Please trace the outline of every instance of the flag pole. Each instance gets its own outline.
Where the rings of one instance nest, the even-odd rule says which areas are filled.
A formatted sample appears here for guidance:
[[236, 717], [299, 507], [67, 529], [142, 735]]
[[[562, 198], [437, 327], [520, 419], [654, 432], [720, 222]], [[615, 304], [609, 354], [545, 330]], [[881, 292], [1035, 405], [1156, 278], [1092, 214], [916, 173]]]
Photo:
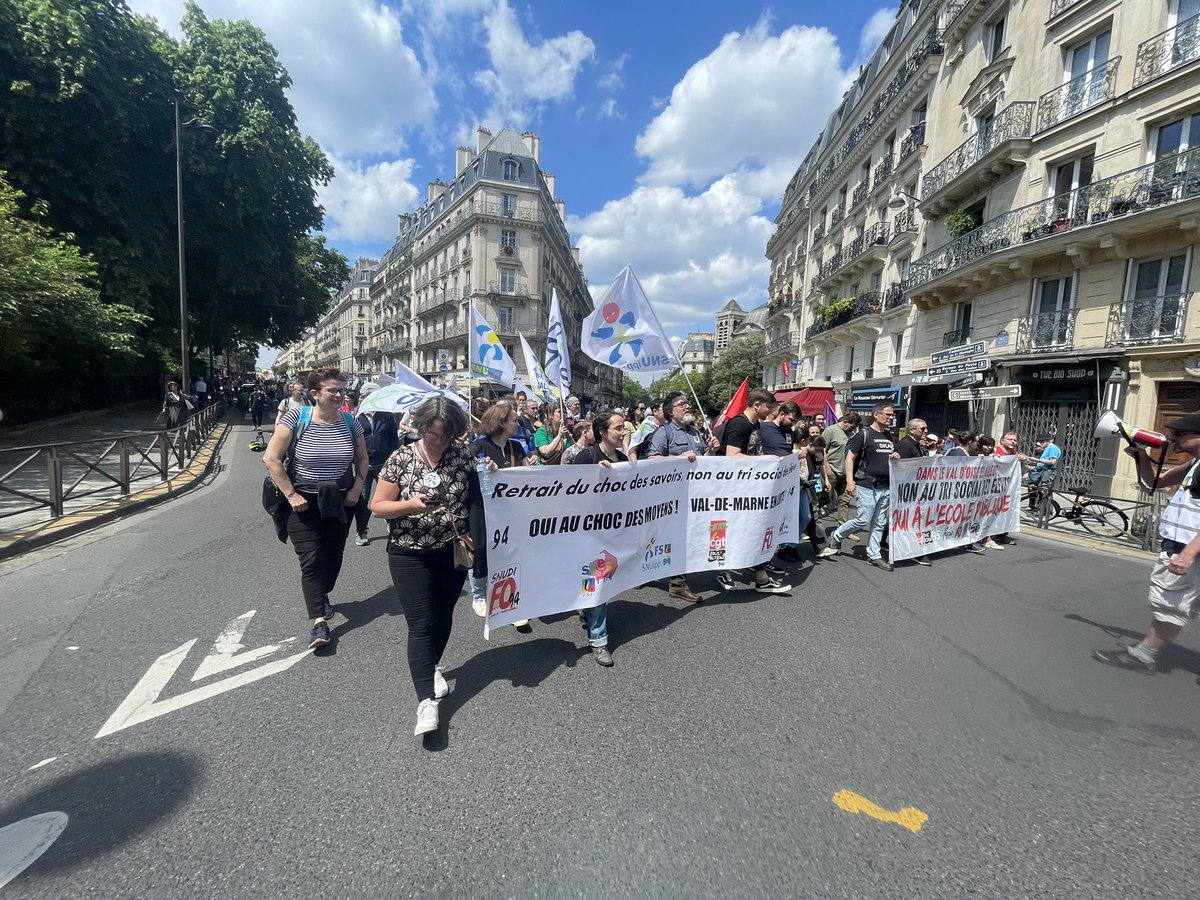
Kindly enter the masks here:
[[693, 385], [689, 378], [685, 368], [681, 366], [682, 373], [696, 403], [696, 409], [700, 412], [705, 431], [709, 431], [709, 423], [707, 414], [705, 412]]

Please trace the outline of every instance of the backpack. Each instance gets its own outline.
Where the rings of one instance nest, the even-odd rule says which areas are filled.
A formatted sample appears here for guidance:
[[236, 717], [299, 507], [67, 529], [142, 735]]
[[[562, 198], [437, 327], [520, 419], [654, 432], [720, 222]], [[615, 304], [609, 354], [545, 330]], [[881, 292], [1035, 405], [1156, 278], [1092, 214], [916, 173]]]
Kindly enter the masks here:
[[[284, 462], [290, 479], [291, 473], [292, 452], [311, 423], [313, 406], [305, 405], [298, 410], [298, 418]], [[352, 413], [342, 411], [342, 416], [347, 429], [353, 440], [353, 431], [354, 417]]]

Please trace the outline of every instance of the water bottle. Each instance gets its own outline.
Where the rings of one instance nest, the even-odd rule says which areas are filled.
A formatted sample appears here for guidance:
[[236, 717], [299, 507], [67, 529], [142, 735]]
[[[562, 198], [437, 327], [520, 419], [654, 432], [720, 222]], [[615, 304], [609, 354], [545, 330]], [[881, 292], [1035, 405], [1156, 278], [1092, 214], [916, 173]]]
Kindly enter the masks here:
[[476, 469], [480, 483], [482, 489], [486, 490], [489, 486], [490, 474], [487, 464], [487, 456], [481, 451], [476, 458]]

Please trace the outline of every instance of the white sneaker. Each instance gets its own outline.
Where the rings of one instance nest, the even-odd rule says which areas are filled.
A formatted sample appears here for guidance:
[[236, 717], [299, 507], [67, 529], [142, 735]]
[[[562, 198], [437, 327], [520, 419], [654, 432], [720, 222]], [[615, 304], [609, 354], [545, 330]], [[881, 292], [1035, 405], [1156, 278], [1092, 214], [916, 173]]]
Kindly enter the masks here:
[[437, 730], [439, 725], [438, 708], [436, 699], [429, 698], [419, 702], [417, 713], [417, 721], [413, 736], [419, 736]]
[[817, 557], [822, 559], [835, 557], [840, 554], [840, 550], [837, 546], [829, 545], [817, 553]]
[[443, 675], [440, 667], [435, 667], [433, 678], [434, 690], [434, 698], [439, 699], [445, 697], [449, 691], [448, 684]]
[[472, 598], [472, 607], [473, 611], [477, 616], [482, 618], [486, 616], [486, 601], [481, 598], [476, 599]]
[[989, 550], [1004, 551], [1004, 547], [990, 537], [988, 537], [983, 542], [983, 546]]

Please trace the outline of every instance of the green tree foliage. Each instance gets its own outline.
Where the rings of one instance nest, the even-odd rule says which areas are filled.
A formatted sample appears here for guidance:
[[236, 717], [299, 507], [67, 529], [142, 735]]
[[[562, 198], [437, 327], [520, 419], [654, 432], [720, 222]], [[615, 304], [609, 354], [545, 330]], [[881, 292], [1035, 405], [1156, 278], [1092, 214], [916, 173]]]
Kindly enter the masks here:
[[285, 92], [292, 82], [262, 31], [247, 22], [209, 21], [194, 2], [185, 9], [182, 40], [173, 40], [148, 19], [132, 14], [123, 0], [0, 0], [0, 166], [21, 193], [26, 215], [37, 205], [50, 232], [73, 235], [80, 252], [93, 259], [100, 301], [129, 306], [150, 317], [138, 336], [143, 355], [158, 369], [163, 351], [176, 354], [178, 327], [174, 129], [176, 100], [183, 118], [210, 125], [183, 129], [182, 150], [190, 332], [201, 355], [261, 342], [281, 344], [295, 338], [321, 314], [330, 292], [348, 276], [347, 262], [316, 234], [324, 217], [315, 192], [332, 178], [332, 168], [316, 143], [300, 132]]
[[[702, 372], [690, 375], [691, 382], [689, 387], [688, 378], [684, 376], [682, 370], [677, 368], [652, 383], [649, 388], [649, 394], [652, 399], [663, 397], [675, 392], [683, 392], [691, 399], [693, 387], [697, 395], [704, 405], [703, 411], [708, 418], [712, 418], [716, 416], [709, 408], [705, 400], [710, 377], [708, 372]], [[695, 404], [694, 398], [691, 403]]]
[[[102, 302], [95, 284], [95, 264], [69, 240], [54, 233], [42, 223], [21, 217], [22, 194], [13, 188], [0, 172], [0, 382], [6, 386], [26, 380], [32, 369], [50, 385], [58, 374], [74, 370], [108, 371], [137, 355], [135, 331], [146, 318], [128, 306]], [[34, 214], [44, 212], [44, 205], [36, 204]]]
[[640, 384], [626, 373], [623, 373], [621, 395], [624, 402], [627, 406], [636, 406], [638, 403], [648, 399], [648, 389]]
[[723, 352], [709, 373], [710, 377], [707, 389], [707, 402], [716, 415], [722, 411], [743, 380], [748, 376], [750, 389], [762, 387], [762, 366], [759, 357], [765, 342], [765, 333], [757, 332], [733, 341]]

